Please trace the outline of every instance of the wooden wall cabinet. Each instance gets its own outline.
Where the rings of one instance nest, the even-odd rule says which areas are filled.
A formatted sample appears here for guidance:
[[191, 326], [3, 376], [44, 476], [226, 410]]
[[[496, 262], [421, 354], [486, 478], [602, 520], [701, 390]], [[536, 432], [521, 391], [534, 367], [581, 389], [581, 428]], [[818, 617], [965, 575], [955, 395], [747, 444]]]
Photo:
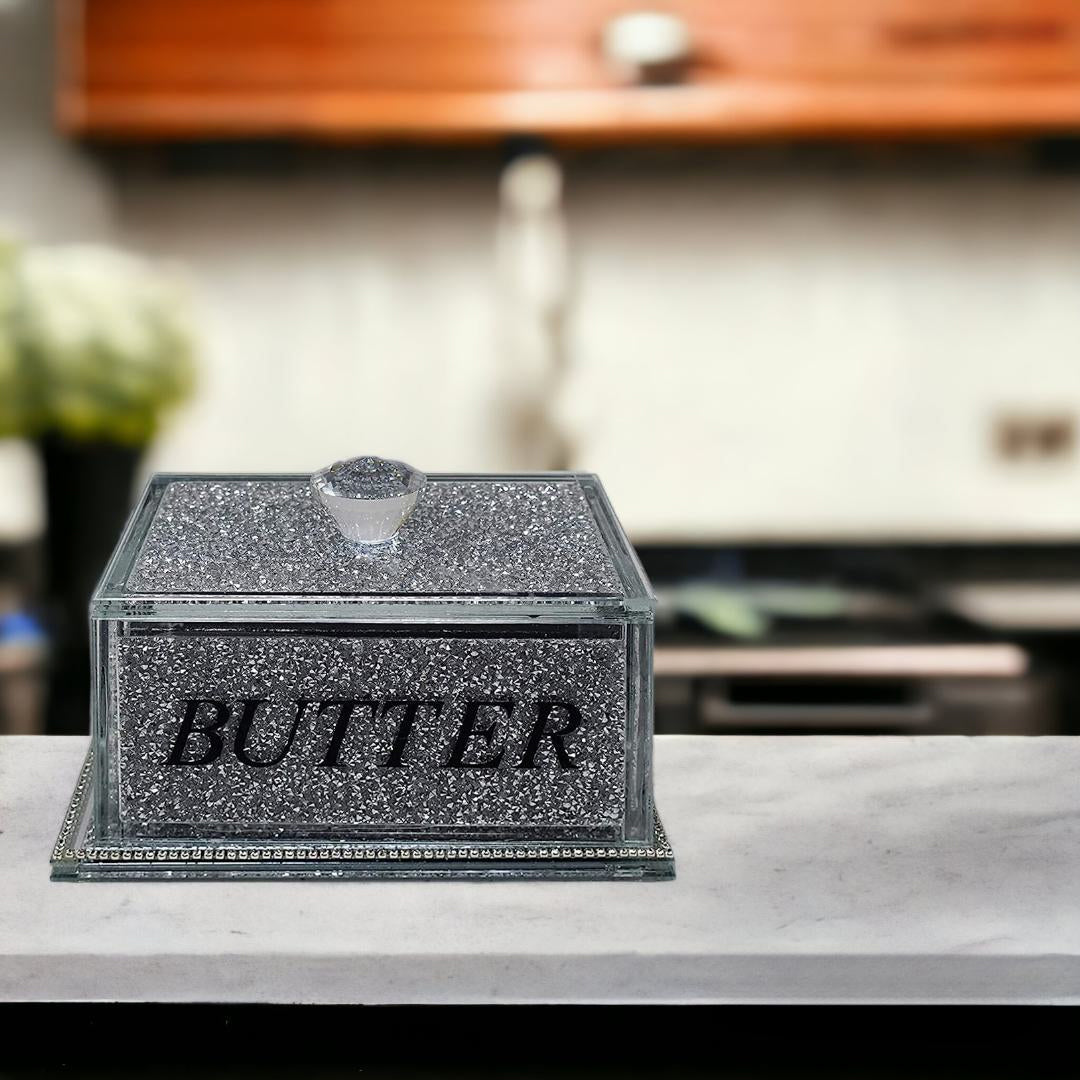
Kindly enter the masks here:
[[[673, 0], [635, 5], [624, 0], [59, 0], [58, 118], [63, 129], [86, 136], [141, 138], [288, 136], [329, 139], [481, 139], [530, 132], [559, 139], [630, 141], [782, 136], [1008, 133], [1080, 129], [1080, 4], [1075, 0]], [[608, 20], [637, 6], [675, 13], [688, 27], [693, 50], [679, 80], [671, 85], [631, 85], [605, 58], [601, 43]]]

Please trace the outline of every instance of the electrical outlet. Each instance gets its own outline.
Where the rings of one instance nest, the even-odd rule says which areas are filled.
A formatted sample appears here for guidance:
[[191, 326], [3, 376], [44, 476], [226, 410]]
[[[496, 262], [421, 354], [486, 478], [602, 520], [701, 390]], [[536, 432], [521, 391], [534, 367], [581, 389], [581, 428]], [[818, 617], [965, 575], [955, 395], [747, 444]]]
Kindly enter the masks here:
[[1045, 463], [1061, 461], [1073, 457], [1076, 444], [1076, 416], [1066, 411], [1004, 412], [995, 418], [993, 426], [993, 441], [996, 457], [1004, 463]]

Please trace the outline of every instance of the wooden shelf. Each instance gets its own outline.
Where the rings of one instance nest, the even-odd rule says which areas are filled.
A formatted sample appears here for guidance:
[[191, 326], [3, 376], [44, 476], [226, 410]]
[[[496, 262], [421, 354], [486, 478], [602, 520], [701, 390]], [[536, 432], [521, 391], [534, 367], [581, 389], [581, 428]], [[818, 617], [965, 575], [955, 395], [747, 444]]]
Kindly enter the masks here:
[[221, 0], [59, 0], [58, 119], [64, 130], [80, 135], [137, 138], [285, 136], [319, 139], [487, 139], [524, 132], [571, 140], [628, 141], [804, 136], [920, 136], [1080, 130], [1080, 6], [1067, 0], [681, 0], [653, 5], [679, 14], [689, 27], [694, 50], [682, 83], [665, 87], [626, 86], [606, 63], [600, 45], [603, 27], [627, 5], [616, 0]]

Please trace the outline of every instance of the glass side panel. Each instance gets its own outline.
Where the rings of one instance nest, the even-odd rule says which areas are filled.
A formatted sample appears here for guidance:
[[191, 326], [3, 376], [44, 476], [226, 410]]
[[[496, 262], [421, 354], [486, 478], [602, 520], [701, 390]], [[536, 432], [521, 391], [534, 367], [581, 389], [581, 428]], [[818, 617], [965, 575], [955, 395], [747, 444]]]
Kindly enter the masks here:
[[644, 592], [633, 565], [631, 552], [611, 552], [612, 543], [625, 544], [609, 507], [596, 511], [603, 491], [574, 474], [549, 474], [532, 477], [431, 476], [421, 492], [416, 509], [393, 541], [368, 549], [346, 540], [311, 492], [307, 477], [222, 477], [162, 478], [156, 508], [145, 515], [144, 530], [129, 531], [126, 580], [118, 583], [127, 595], [360, 595], [375, 596], [442, 595], [619, 596]]
[[640, 663], [639, 642], [623, 625], [460, 627], [365, 627], [336, 624], [223, 627], [128, 622], [111, 625], [98, 730], [104, 769], [99, 807], [100, 835], [119, 837], [431, 836], [623, 838], [628, 815], [632, 836], [651, 828], [627, 783], [640, 784], [648, 719], [628, 714], [644, 703], [628, 700], [627, 687]]

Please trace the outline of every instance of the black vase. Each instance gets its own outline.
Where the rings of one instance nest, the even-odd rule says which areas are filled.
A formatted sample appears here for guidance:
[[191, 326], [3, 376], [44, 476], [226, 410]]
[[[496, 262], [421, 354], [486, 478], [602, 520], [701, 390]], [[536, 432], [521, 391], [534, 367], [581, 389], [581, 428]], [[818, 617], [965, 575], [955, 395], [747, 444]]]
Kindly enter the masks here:
[[46, 729], [50, 734], [72, 734], [88, 732], [89, 680], [88, 600], [116, 543], [132, 503], [134, 481], [143, 448], [104, 441], [82, 441], [51, 434], [38, 441], [44, 469], [47, 517], [45, 545], [47, 613], [52, 643]]

